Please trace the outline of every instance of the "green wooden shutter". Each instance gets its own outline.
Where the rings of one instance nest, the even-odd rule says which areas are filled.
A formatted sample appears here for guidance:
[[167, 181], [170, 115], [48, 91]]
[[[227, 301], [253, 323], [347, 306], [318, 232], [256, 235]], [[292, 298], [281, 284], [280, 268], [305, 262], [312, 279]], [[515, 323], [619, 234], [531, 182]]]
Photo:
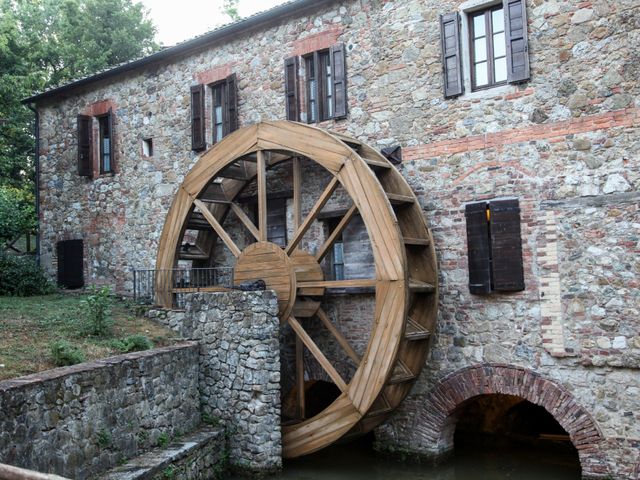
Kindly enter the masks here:
[[286, 116], [287, 120], [299, 121], [300, 113], [298, 90], [298, 57], [296, 56], [285, 59], [284, 63], [285, 69], [285, 94]]
[[333, 88], [333, 94], [332, 98], [333, 106], [333, 118], [346, 118], [348, 109], [347, 102], [346, 69], [345, 45], [342, 43], [331, 46], [329, 54], [330, 54]]
[[92, 116], [78, 115], [77, 120], [78, 148], [78, 175], [83, 176], [93, 176], [93, 147]]
[[474, 294], [485, 294], [491, 292], [491, 263], [489, 239], [489, 227], [487, 219], [487, 206], [486, 202], [479, 202], [466, 205], [465, 210], [467, 237], [469, 278], [469, 291]]
[[445, 98], [451, 98], [463, 94], [462, 68], [460, 42], [459, 14], [456, 12], [451, 12], [440, 16], [441, 36], [441, 50], [443, 74], [443, 85]]
[[191, 86], [191, 120], [192, 142], [192, 150], [198, 151], [206, 149], [205, 126], [205, 121], [204, 114], [205, 110], [204, 97], [204, 85]]
[[520, 209], [518, 199], [512, 200], [498, 200], [489, 202], [490, 218], [492, 273], [493, 289], [497, 291], [520, 291], [525, 289], [523, 270]]
[[527, 28], [526, 5], [524, 0], [503, 0], [505, 24], [505, 30], [508, 78], [508, 83], [516, 83], [525, 81], [530, 78], [530, 72], [528, 50]]

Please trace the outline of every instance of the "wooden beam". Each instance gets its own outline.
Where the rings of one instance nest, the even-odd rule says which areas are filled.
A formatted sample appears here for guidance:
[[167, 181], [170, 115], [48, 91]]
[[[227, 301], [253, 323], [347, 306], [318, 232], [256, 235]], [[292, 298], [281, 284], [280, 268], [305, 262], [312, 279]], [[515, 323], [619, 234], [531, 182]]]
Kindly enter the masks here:
[[348, 210], [334, 230], [327, 239], [321, 247], [315, 257], [319, 264], [329, 251], [335, 242], [349, 223], [353, 216], [357, 212], [357, 208], [354, 204], [349, 210]]
[[333, 324], [327, 314], [321, 309], [319, 309], [316, 314], [325, 326], [336, 339], [345, 352], [353, 361], [358, 368], [361, 360], [359, 356], [351, 346], [345, 337], [341, 333]]
[[344, 393], [347, 389], [347, 385], [334, 367], [307, 333], [299, 322], [292, 316], [288, 316], [288, 322], [302, 341], [336, 385]]
[[242, 209], [240, 206], [232, 202], [230, 205], [232, 210], [250, 232], [256, 240], [260, 241], [260, 233], [251, 220]]
[[266, 167], [264, 153], [262, 150], [258, 150], [257, 155], [257, 176], [258, 198], [258, 226], [260, 241], [267, 241], [267, 203], [266, 180]]
[[302, 224], [296, 231], [292, 239], [286, 247], [285, 251], [289, 256], [294, 249], [295, 249], [310, 226], [336, 189], [339, 185], [338, 178], [334, 176], [319, 198]]
[[296, 157], [293, 160], [293, 219], [294, 231], [299, 228], [302, 220], [302, 215], [301, 184], [302, 184], [300, 159]]
[[319, 281], [297, 282], [297, 288], [356, 288], [376, 286], [378, 281], [375, 279], [354, 279], [350, 280], [329, 280]]
[[296, 336], [296, 375], [297, 395], [298, 417], [303, 420], [306, 416], [305, 405], [305, 391], [304, 368], [304, 346], [302, 341], [299, 336]]
[[193, 202], [203, 215], [205, 218], [232, 253], [236, 257], [240, 257], [241, 251], [229, 236], [224, 229], [208, 209], [205, 203], [197, 199]]

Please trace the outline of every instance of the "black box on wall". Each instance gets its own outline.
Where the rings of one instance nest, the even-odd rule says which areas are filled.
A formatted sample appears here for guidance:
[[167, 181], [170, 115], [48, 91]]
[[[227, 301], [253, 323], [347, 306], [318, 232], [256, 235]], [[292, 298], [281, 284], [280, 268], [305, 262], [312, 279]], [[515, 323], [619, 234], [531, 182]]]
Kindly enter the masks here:
[[58, 267], [57, 274], [58, 286], [70, 289], [81, 288], [84, 286], [83, 263], [83, 239], [67, 240], [57, 242], [57, 249]]

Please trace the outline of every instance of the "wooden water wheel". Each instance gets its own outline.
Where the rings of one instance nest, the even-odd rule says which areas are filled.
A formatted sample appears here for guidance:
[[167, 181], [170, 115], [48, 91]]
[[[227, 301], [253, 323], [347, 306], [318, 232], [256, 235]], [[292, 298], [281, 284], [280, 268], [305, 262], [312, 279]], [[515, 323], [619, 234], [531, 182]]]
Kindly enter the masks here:
[[[387, 418], [407, 394], [425, 362], [437, 312], [437, 269], [433, 241], [416, 198], [403, 177], [381, 154], [356, 139], [294, 122], [279, 121], [261, 123], [236, 131], [204, 153], [185, 178], [176, 195], [167, 217], [160, 241], [157, 263], [157, 270], [173, 269], [179, 258], [210, 259], [211, 244], [186, 254], [181, 243], [184, 230], [198, 228], [211, 230], [233, 256], [236, 282], [260, 278], [277, 293], [281, 324], [290, 326], [296, 334], [296, 381], [300, 420], [292, 424], [283, 424], [283, 457], [295, 457], [316, 451], [346, 436], [368, 432]], [[368, 233], [375, 264], [375, 276], [367, 279], [326, 281], [319, 264], [356, 213], [360, 215]], [[343, 289], [369, 287], [376, 295], [369, 340], [362, 356], [357, 353], [332, 322], [321, 305], [327, 290], [336, 287]], [[284, 249], [267, 241], [267, 170], [284, 162], [291, 162], [293, 193], [293, 234]], [[341, 392], [334, 402], [312, 418], [305, 418], [303, 348], [312, 355]], [[349, 195], [351, 205], [316, 252], [304, 251], [302, 238], [339, 186]], [[303, 327], [303, 319], [320, 321], [355, 364], [355, 374], [346, 381]], [[328, 181], [306, 215], [302, 212], [301, 158], [309, 159], [329, 171]], [[256, 241], [242, 250], [224, 226], [225, 218], [231, 211]], [[235, 200], [250, 181], [254, 186], [257, 198], [256, 222], [252, 221]], [[165, 295], [159, 302], [171, 306], [171, 295]]]

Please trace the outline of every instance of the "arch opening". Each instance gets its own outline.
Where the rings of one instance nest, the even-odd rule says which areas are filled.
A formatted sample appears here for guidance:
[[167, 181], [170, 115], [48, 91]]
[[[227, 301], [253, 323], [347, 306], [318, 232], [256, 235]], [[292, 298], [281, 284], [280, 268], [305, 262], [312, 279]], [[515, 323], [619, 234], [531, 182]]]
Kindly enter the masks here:
[[531, 478], [531, 459], [535, 459], [534, 465], [540, 478], [581, 478], [581, 467], [577, 449], [572, 443], [569, 434], [545, 408], [518, 396], [502, 394], [485, 394], [468, 399], [456, 408], [451, 417], [451, 424], [453, 432], [454, 454], [458, 458], [473, 460], [472, 462], [461, 462], [460, 465], [478, 462], [489, 464], [498, 471], [510, 471], [516, 474], [521, 465], [527, 465], [527, 472], [521, 472]]

